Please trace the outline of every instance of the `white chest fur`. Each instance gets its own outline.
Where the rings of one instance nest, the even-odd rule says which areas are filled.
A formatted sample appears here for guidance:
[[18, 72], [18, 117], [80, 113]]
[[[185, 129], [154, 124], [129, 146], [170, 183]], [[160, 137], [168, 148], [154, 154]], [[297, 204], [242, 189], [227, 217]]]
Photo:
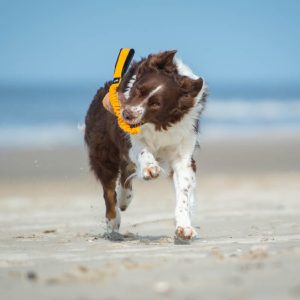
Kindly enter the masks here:
[[196, 134], [194, 130], [194, 125], [195, 121], [191, 116], [191, 114], [187, 114], [181, 121], [173, 125], [166, 130], [160, 131], [156, 131], [154, 125], [148, 124], [143, 125], [141, 129], [141, 133], [135, 136], [131, 136], [132, 149], [135, 153], [135, 147], [140, 148], [145, 148], [153, 154], [156, 159], [166, 161], [171, 161], [177, 158], [187, 155], [191, 155], [194, 149], [196, 141]]

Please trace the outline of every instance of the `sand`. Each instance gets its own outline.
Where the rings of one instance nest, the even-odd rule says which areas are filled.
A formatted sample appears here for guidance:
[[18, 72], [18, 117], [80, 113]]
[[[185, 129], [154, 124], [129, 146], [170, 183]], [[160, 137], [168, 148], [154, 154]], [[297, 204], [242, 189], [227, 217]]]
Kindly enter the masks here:
[[0, 299], [158, 299], [289, 299], [300, 299], [300, 137], [276, 137], [278, 138], [224, 139], [206, 140], [196, 156], [198, 164], [198, 204], [195, 209], [194, 222], [200, 237], [189, 245], [174, 245], [174, 195], [170, 179], [160, 179], [148, 183], [134, 182], [135, 197], [127, 212], [122, 214], [121, 241], [106, 240], [103, 220], [104, 208], [100, 187], [88, 170], [84, 147], [53, 148], [22, 150], [0, 150]]

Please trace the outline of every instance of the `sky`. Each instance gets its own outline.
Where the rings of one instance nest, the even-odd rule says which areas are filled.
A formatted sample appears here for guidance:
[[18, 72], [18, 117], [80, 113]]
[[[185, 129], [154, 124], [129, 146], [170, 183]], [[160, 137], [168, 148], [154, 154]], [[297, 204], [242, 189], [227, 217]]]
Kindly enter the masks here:
[[65, 1], [0, 0], [0, 84], [69, 83], [100, 82], [111, 78], [116, 57], [121, 46], [136, 49], [135, 59], [163, 50], [178, 49], [178, 56], [191, 66], [194, 71], [208, 80], [226, 83], [261, 83], [265, 84], [300, 83], [300, 1], [229, 1], [186, 1], [145, 1], [99, 1]]

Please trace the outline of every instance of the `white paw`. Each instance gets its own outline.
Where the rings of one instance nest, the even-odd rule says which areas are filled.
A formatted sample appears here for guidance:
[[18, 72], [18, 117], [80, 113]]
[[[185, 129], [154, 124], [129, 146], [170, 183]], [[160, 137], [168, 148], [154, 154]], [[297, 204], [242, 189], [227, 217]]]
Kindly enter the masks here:
[[154, 163], [150, 163], [143, 167], [141, 171], [142, 177], [144, 180], [148, 180], [156, 178], [159, 176], [161, 169], [157, 163], [156, 162]]
[[175, 233], [177, 238], [184, 240], [190, 240], [194, 239], [197, 235], [197, 234], [196, 230], [192, 227], [184, 227], [178, 226]]
[[118, 205], [121, 210], [121, 211], [125, 211], [131, 202], [132, 200], [132, 190], [128, 188], [128, 189], [123, 188], [121, 185], [118, 185], [117, 188], [117, 201]]
[[138, 163], [139, 161], [138, 174], [139, 178], [141, 178], [145, 180], [149, 180], [158, 177], [160, 173], [161, 169], [154, 157], [151, 153], [144, 149], [144, 151], [143, 149], [139, 155]]
[[116, 207], [116, 218], [110, 219], [111, 220], [106, 219], [107, 229], [107, 233], [118, 232], [120, 227], [121, 218], [119, 208]]

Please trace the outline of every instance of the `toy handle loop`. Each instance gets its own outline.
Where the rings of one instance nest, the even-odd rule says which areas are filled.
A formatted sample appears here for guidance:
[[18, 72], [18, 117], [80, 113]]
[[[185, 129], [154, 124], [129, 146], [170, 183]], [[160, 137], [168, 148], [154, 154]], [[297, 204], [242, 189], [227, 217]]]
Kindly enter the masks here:
[[135, 52], [134, 49], [130, 48], [121, 48], [119, 52], [119, 54], [117, 60], [115, 64], [114, 77], [113, 83], [118, 83], [126, 72], [131, 62]]
[[137, 134], [141, 131], [139, 127], [133, 128], [123, 120], [120, 114], [120, 104], [118, 98], [117, 89], [121, 81], [122, 77], [126, 72], [132, 60], [134, 53], [134, 49], [128, 48], [121, 48], [115, 65], [114, 75], [113, 82], [110, 86], [109, 91], [109, 99], [114, 112], [117, 118], [119, 126], [124, 132], [131, 134]]

